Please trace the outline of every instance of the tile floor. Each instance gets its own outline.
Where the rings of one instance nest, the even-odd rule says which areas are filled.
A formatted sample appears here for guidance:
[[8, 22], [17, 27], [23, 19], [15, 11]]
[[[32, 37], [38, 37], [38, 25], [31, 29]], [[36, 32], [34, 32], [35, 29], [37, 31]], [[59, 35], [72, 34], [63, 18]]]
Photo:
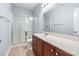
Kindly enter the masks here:
[[32, 46], [29, 42], [28, 44], [24, 44], [15, 46], [12, 47], [10, 51], [9, 56], [34, 56], [32, 49]]

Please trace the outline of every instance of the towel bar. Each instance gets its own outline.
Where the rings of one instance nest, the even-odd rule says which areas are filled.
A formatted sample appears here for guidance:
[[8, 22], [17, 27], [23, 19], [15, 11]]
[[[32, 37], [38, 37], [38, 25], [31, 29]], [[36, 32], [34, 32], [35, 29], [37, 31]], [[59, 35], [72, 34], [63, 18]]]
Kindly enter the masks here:
[[9, 21], [6, 17], [2, 16], [0, 16], [0, 19], [6, 22], [10, 22]]

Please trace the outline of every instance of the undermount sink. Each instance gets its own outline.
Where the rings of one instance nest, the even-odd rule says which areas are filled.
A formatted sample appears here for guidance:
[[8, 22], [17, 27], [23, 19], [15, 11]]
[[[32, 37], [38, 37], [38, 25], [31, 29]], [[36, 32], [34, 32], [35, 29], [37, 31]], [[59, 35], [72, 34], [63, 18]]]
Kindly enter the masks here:
[[55, 36], [49, 35], [47, 35], [46, 38], [51, 39], [60, 39], [60, 38]]

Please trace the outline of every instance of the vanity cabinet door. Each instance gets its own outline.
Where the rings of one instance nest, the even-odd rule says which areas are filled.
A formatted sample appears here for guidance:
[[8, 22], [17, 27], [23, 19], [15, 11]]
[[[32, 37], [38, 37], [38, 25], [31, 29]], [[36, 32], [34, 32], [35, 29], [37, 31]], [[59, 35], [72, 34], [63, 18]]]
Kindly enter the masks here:
[[33, 48], [34, 55], [39, 56], [70, 56], [72, 55], [60, 49], [59, 48], [52, 45], [46, 42], [39, 38], [35, 36], [32, 36], [33, 40], [32, 38], [32, 50]]
[[55, 56], [56, 50], [54, 46], [47, 43], [45, 43], [45, 47], [43, 48], [45, 48], [44, 52], [45, 50], [44, 55], [47, 56]]
[[38, 42], [37, 37], [33, 36], [32, 35], [33, 40], [32, 38], [32, 48], [34, 55], [38, 55]]
[[56, 48], [56, 56], [61, 56], [62, 53], [60, 49]]
[[38, 50], [37, 48], [38, 52], [38, 56], [44, 56], [44, 44], [42, 40], [38, 38]]
[[32, 39], [33, 37], [32, 42], [32, 47], [34, 54], [34, 55], [39, 56], [44, 56], [44, 44], [42, 40], [40, 38], [33, 36]]

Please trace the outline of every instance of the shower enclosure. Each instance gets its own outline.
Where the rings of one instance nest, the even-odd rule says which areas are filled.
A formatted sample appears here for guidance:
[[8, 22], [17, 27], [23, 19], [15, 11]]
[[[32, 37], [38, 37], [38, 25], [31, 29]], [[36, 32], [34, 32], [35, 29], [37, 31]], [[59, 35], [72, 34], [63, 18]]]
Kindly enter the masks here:
[[26, 43], [28, 41], [26, 40], [31, 40], [32, 39], [32, 35], [34, 32], [33, 28], [34, 30], [34, 19], [31, 19], [27, 17], [13, 17], [13, 24], [12, 29], [13, 27], [12, 31], [13, 35], [12, 42], [14, 44], [22, 43]]

